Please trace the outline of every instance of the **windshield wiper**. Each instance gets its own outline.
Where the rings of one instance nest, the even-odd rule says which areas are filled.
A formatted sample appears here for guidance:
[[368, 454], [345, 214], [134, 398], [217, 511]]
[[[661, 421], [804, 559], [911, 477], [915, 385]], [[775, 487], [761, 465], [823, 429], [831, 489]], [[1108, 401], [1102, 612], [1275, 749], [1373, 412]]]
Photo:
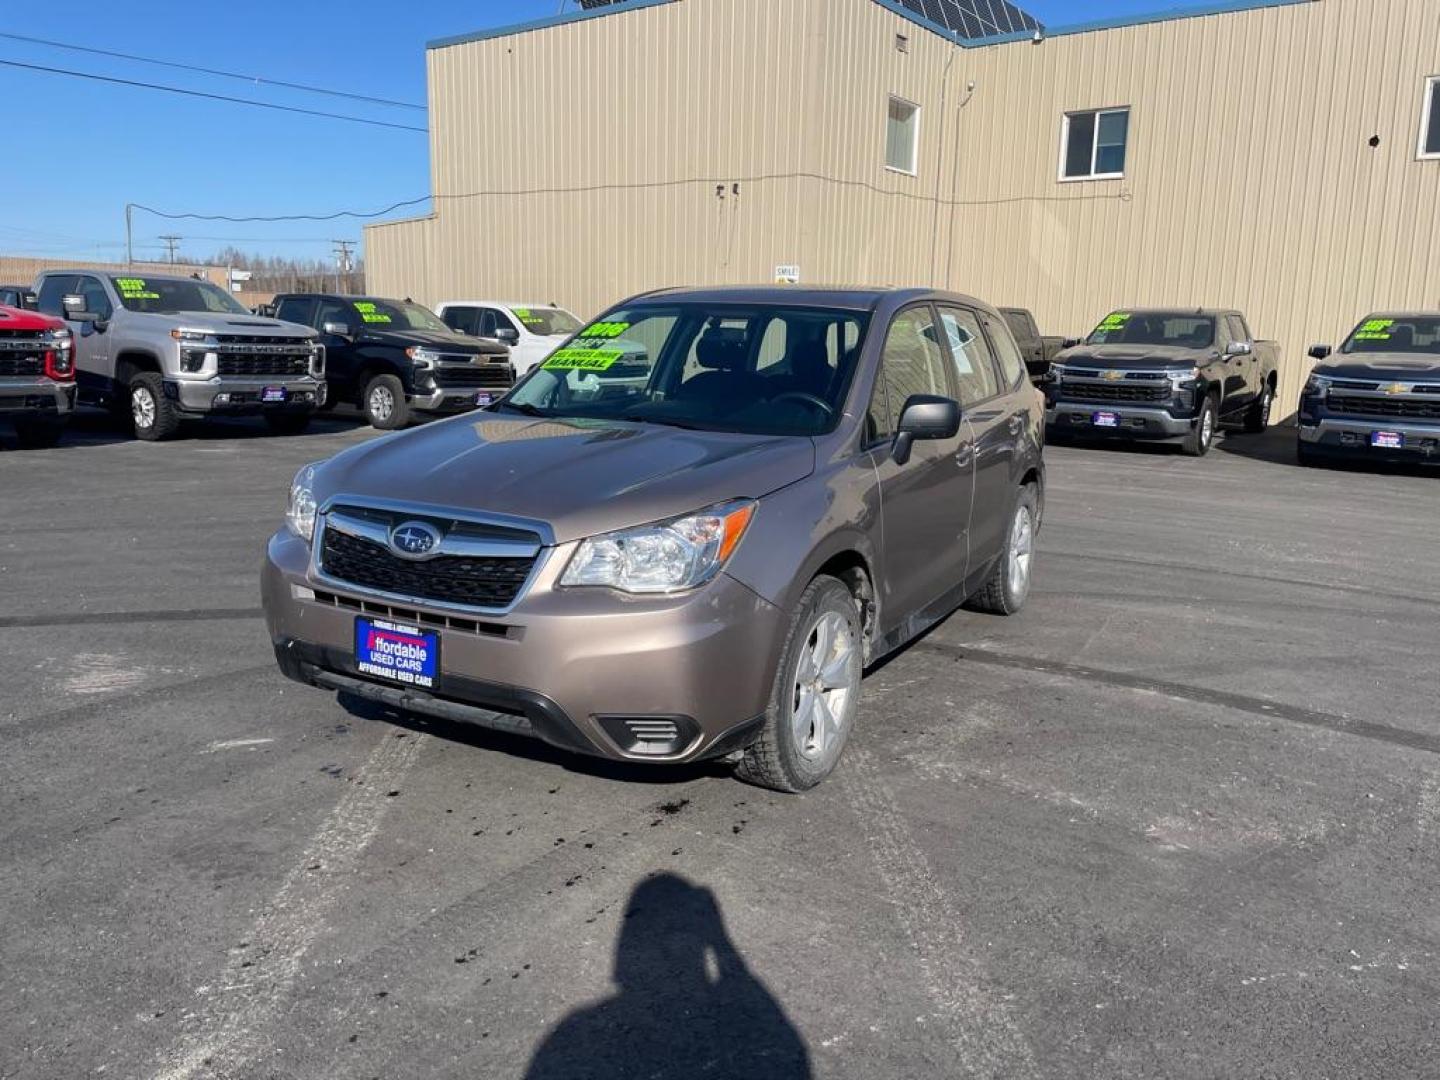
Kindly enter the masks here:
[[501, 401], [494, 407], [520, 413], [527, 416], [536, 417], [549, 417], [553, 414], [544, 411], [528, 403]]
[[713, 430], [697, 424], [676, 419], [633, 413], [621, 413], [616, 419], [623, 421], [637, 423], [645, 423], [696, 431]]

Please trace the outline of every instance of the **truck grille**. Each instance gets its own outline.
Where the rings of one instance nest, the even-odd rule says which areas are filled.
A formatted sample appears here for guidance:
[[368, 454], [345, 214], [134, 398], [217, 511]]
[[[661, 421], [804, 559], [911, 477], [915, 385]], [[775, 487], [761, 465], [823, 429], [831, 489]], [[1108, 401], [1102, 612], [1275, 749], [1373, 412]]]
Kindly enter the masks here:
[[455, 387], [506, 388], [512, 386], [513, 380], [509, 363], [445, 365], [436, 369], [434, 377], [437, 388], [446, 389]]
[[7, 377], [37, 377], [43, 374], [43, 359], [42, 355], [17, 356], [0, 352], [0, 378]]
[[421, 563], [403, 559], [376, 542], [328, 528], [323, 534], [322, 565], [327, 576], [365, 588], [402, 596], [482, 608], [505, 608], [515, 600], [534, 566], [536, 556], [521, 558], [481, 558], [443, 555]]
[[1440, 420], [1440, 400], [1429, 400], [1399, 396], [1376, 397], [1336, 395], [1332, 393], [1328, 400], [1328, 407], [1331, 411], [1348, 415], [1417, 419]]
[[0, 377], [34, 377], [43, 375], [45, 343], [29, 330], [0, 329]]
[[218, 334], [214, 336], [221, 345], [251, 345], [286, 346], [302, 349], [308, 348], [313, 339], [306, 337], [263, 335]]
[[1111, 403], [1122, 402], [1165, 403], [1171, 401], [1172, 393], [1170, 385], [1126, 385], [1122, 383], [1106, 384], [1083, 384], [1066, 381], [1058, 387], [1057, 396], [1060, 401], [1073, 401]]
[[223, 376], [303, 376], [309, 372], [309, 356], [255, 355], [221, 353], [218, 358], [218, 375]]

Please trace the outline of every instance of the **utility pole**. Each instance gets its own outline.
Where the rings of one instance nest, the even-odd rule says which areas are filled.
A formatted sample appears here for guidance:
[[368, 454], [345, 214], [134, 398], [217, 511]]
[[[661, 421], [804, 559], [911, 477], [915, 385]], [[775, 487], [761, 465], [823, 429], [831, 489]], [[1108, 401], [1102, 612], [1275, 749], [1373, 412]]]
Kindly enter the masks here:
[[[354, 245], [354, 241], [336, 240], [331, 241], [335, 246], [337, 292], [349, 293], [349, 275], [352, 267], [351, 256], [351, 249]], [[343, 289], [340, 283], [342, 272], [345, 276]]]
[[163, 235], [158, 238], [166, 244], [167, 248], [168, 262], [174, 266], [176, 259], [176, 246], [183, 238], [177, 235]]

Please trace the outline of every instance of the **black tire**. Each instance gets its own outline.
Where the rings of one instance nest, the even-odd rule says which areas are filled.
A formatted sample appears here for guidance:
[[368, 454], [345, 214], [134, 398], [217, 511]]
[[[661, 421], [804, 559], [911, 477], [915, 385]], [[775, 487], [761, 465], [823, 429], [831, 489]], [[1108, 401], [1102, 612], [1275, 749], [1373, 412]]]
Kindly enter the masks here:
[[[740, 779], [781, 792], [796, 793], [811, 789], [835, 770], [857, 714], [863, 659], [863, 639], [858, 605], [849, 588], [834, 578], [822, 575], [812, 581], [800, 598], [787, 635], [761, 731], [753, 743], [746, 749], [736, 771]], [[821, 746], [810, 745], [817, 737], [812, 726], [804, 743], [796, 732], [797, 710], [805, 708], [802, 662], [813, 663], [822, 621], [833, 628], [842, 622], [848, 632], [849, 656], [842, 664], [838, 655], [825, 669], [841, 669], [847, 690], [836, 717], [827, 701], [810, 708], [824, 708], [823, 717], [835, 719], [828, 739], [820, 735]], [[815, 682], [811, 682], [811, 698], [818, 697], [815, 687], [820, 677], [818, 669]]]
[[24, 449], [41, 449], [54, 447], [63, 435], [66, 425], [64, 420], [48, 418], [36, 419], [18, 419], [14, 425], [16, 437], [19, 446]]
[[1201, 411], [1192, 430], [1185, 438], [1182, 444], [1182, 449], [1186, 455], [1194, 457], [1203, 457], [1213, 445], [1215, 431], [1218, 427], [1218, 409], [1214, 395], [1207, 395], [1201, 406]]
[[297, 435], [305, 432], [310, 425], [313, 415], [310, 411], [304, 412], [270, 412], [264, 414], [264, 419], [272, 433], [279, 435]]
[[180, 426], [180, 414], [174, 403], [165, 397], [162, 376], [153, 372], [141, 372], [132, 377], [129, 386], [131, 420], [135, 436], [144, 441], [160, 441], [172, 437]]
[[1258, 434], [1265, 432], [1268, 428], [1274, 399], [1274, 387], [1267, 381], [1260, 396], [1250, 405], [1245, 414], [1244, 429], [1247, 433]]
[[391, 374], [379, 374], [370, 379], [362, 392], [361, 407], [370, 425], [381, 430], [393, 430], [405, 427], [410, 418], [410, 407], [406, 401], [403, 386], [399, 378]]
[[1039, 511], [1036, 488], [1028, 485], [1020, 490], [1007, 530], [1003, 551], [984, 586], [966, 604], [972, 610], [1006, 616], [1015, 614], [1024, 606], [1031, 588], [1036, 537], [1039, 526]]

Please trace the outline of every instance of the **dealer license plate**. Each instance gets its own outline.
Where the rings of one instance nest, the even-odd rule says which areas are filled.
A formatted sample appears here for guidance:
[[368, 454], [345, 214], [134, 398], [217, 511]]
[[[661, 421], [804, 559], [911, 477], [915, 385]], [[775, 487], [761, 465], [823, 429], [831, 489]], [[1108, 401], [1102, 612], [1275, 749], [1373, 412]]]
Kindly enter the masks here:
[[488, 391], [481, 391], [476, 393], [474, 402], [477, 407], [487, 407], [493, 403], [494, 399], [493, 393]]
[[434, 689], [439, 670], [439, 637], [437, 633], [397, 623], [357, 616], [355, 623], [355, 653], [357, 670], [363, 675], [424, 689]]
[[1092, 424], [1097, 427], [1110, 428], [1118, 428], [1120, 425], [1120, 418], [1118, 414], [1111, 412], [1096, 412], [1092, 414]]
[[1404, 434], [1399, 432], [1377, 431], [1371, 433], [1371, 444], [1373, 448], [1388, 449], [1402, 449], [1404, 445]]
[[286, 401], [287, 393], [284, 387], [272, 386], [268, 386], [262, 389], [261, 398], [262, 403], [282, 403]]

